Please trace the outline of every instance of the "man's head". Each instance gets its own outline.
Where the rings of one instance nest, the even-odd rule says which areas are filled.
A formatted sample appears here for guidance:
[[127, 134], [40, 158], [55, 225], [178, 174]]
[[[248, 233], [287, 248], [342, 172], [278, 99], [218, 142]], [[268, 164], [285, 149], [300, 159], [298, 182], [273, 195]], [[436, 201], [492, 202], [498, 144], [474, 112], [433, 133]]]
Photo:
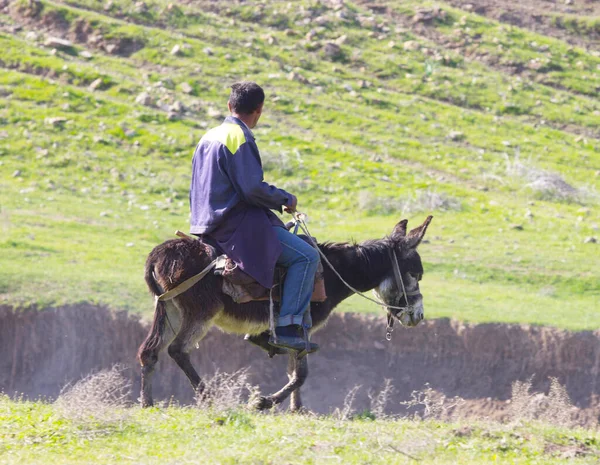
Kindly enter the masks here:
[[238, 117], [251, 128], [255, 127], [262, 113], [263, 105], [265, 96], [262, 88], [256, 83], [248, 81], [243, 81], [231, 85], [232, 90], [229, 98], [228, 105], [229, 110], [234, 116]]

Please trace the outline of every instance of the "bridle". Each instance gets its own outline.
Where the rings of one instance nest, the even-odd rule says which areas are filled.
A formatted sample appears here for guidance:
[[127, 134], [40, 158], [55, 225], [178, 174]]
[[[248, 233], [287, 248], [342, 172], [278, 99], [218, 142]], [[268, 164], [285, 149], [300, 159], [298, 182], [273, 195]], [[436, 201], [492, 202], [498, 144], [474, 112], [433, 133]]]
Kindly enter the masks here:
[[404, 296], [407, 306], [403, 307], [397, 307], [385, 305], [384, 308], [390, 309], [391, 308], [399, 310], [392, 314], [388, 309], [386, 333], [386, 340], [390, 342], [393, 330], [394, 318], [399, 318], [404, 312], [408, 312], [412, 319], [413, 310], [411, 308], [408, 304], [408, 297], [418, 295], [420, 294], [420, 290], [408, 292], [406, 291], [402, 277], [395, 249], [392, 246], [389, 250], [392, 266], [398, 289], [401, 293], [399, 300]]

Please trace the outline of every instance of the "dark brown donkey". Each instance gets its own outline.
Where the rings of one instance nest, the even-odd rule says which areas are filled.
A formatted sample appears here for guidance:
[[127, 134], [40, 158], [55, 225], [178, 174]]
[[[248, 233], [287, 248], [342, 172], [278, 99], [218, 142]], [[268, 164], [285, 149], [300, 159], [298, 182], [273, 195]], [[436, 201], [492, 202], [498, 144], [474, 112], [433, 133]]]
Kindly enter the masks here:
[[[269, 303], [261, 301], [237, 304], [227, 295], [222, 293], [221, 277], [209, 273], [206, 277], [185, 292], [168, 301], [158, 301], [151, 330], [138, 351], [138, 357], [142, 367], [142, 383], [141, 402], [144, 407], [153, 406], [151, 379], [160, 351], [168, 347], [168, 353], [182, 369], [197, 392], [203, 392], [203, 383], [190, 361], [189, 352], [205, 335], [211, 326], [215, 325], [227, 332], [252, 335], [253, 342], [267, 349], [269, 321]], [[405, 326], [416, 326], [423, 318], [423, 304], [418, 283], [423, 273], [422, 262], [416, 249], [422, 239], [431, 220], [430, 215], [422, 225], [406, 234], [407, 220], [400, 221], [394, 228], [390, 236], [382, 239], [365, 241], [359, 244], [341, 243], [326, 243], [318, 245], [330, 263], [346, 282], [361, 292], [374, 289], [380, 300], [391, 307], [407, 307], [403, 310], [387, 307], [388, 317], [397, 319]], [[198, 240], [174, 239], [157, 246], [148, 257], [145, 269], [145, 278], [150, 291], [155, 295], [159, 295], [203, 270], [215, 257], [214, 249]], [[288, 382], [279, 392], [259, 398], [256, 408], [266, 409], [282, 402], [291, 394], [291, 411], [301, 409], [300, 389], [308, 374], [307, 356], [297, 361], [295, 353], [289, 353]], [[342, 301], [353, 294], [341, 281], [325, 262], [324, 271], [327, 300], [320, 303], [312, 303], [310, 308], [314, 330], [324, 325], [333, 309]], [[401, 281], [394, 271], [395, 256], [399, 265]]]

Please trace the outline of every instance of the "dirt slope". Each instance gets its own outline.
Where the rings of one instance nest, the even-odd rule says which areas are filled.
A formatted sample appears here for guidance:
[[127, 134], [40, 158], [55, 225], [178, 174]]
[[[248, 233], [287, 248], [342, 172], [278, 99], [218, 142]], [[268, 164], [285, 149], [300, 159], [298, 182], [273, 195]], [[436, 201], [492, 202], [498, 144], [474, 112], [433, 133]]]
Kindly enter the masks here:
[[447, 0], [448, 3], [455, 7], [489, 17], [505, 23], [531, 30], [537, 33], [555, 37], [566, 41], [573, 45], [579, 46], [593, 50], [597, 50], [600, 43], [600, 28], [584, 30], [577, 26], [577, 19], [582, 19], [600, 16], [600, 3], [592, 0], [561, 1], [557, 0], [504, 0], [500, 3], [496, 0]]
[[[581, 417], [593, 422], [600, 411], [598, 377], [600, 362], [600, 332], [573, 333], [551, 328], [499, 324], [469, 325], [447, 320], [432, 320], [413, 330], [396, 330], [391, 344], [384, 341], [385, 323], [383, 318], [342, 314], [333, 316], [327, 326], [315, 338], [322, 346], [321, 352], [310, 359], [310, 377], [304, 390], [304, 401], [311, 410], [325, 413], [343, 405], [344, 396], [356, 385], [361, 385], [354, 405], [359, 411], [369, 407], [368, 393], [379, 391], [385, 379], [392, 381], [395, 390], [387, 405], [388, 412], [402, 412], [399, 402], [408, 399], [412, 390], [421, 390], [427, 382], [431, 388], [450, 397], [459, 396], [465, 399], [463, 414], [501, 418], [505, 414], [513, 381], [532, 378], [534, 390], [547, 391], [550, 377], [557, 377], [581, 412]], [[8, 307], [0, 307], [0, 389], [9, 394], [22, 393], [29, 397], [56, 396], [66, 382], [76, 380], [92, 371], [122, 363], [128, 366], [137, 397], [139, 382], [139, 371], [135, 358], [136, 349], [143, 339], [148, 327], [135, 318], [91, 305], [79, 305], [39, 311], [14, 312]], [[264, 393], [276, 389], [286, 380], [284, 358], [270, 360], [258, 349], [250, 346], [241, 339], [213, 329], [193, 354], [194, 364], [203, 376], [217, 371], [230, 372], [249, 366], [252, 382], [258, 384]], [[185, 378], [165, 353], [156, 373], [155, 395], [162, 399], [173, 397], [183, 402], [191, 401], [191, 390]]]

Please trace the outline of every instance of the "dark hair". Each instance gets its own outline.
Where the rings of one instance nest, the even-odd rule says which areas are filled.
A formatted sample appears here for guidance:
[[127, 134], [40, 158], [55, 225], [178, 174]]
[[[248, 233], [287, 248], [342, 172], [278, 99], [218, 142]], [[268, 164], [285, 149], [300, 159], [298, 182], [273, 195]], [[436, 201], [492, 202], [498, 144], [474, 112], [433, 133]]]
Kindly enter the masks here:
[[252, 114], [264, 101], [265, 97], [263, 89], [256, 83], [248, 81], [244, 81], [233, 84], [231, 87], [232, 90], [229, 99], [233, 112], [240, 114]]

